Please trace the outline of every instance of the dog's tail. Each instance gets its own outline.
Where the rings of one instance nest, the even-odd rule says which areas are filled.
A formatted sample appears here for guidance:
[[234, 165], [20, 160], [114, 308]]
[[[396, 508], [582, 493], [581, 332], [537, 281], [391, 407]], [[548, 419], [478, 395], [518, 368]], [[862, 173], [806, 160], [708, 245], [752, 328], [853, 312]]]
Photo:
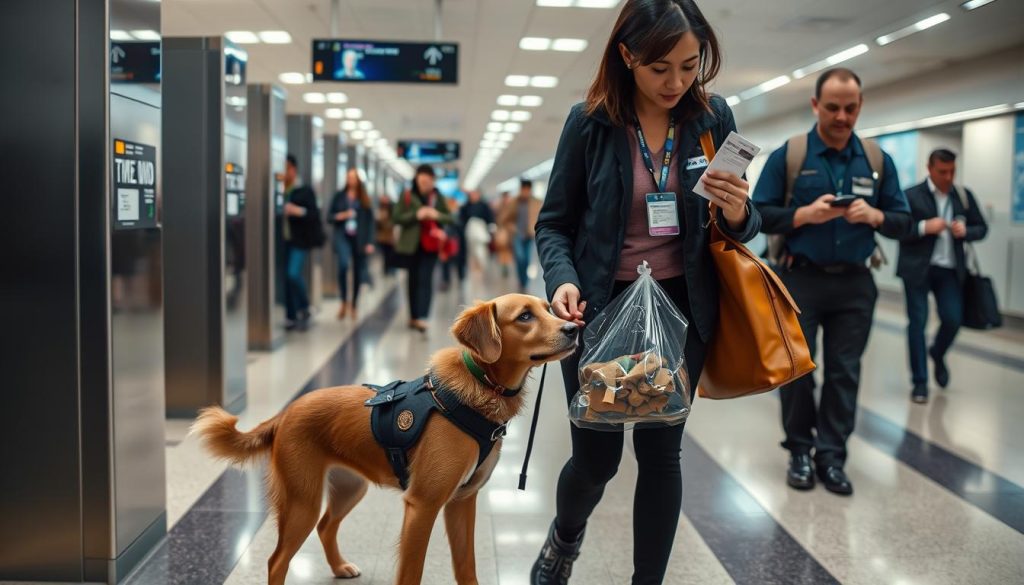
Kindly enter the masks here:
[[235, 464], [244, 464], [270, 450], [279, 422], [280, 415], [263, 422], [251, 431], [243, 433], [235, 429], [238, 418], [218, 407], [211, 407], [201, 410], [190, 431], [200, 436], [206, 449], [219, 458], [225, 459]]

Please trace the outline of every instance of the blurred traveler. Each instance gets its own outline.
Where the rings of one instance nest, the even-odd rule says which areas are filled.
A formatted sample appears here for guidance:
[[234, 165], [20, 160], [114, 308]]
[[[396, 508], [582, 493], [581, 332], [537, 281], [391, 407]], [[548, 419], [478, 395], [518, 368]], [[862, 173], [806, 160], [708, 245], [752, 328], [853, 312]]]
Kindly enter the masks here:
[[393, 203], [389, 197], [384, 194], [378, 203], [376, 222], [376, 241], [377, 247], [381, 252], [383, 259], [384, 273], [389, 276], [393, 275], [397, 267], [395, 261], [394, 255], [395, 235], [394, 223], [392, 218], [393, 210]]
[[890, 238], [900, 238], [909, 230], [910, 216], [893, 161], [873, 140], [861, 140], [853, 131], [863, 103], [860, 78], [847, 68], [834, 68], [819, 75], [811, 105], [818, 122], [807, 134], [793, 137], [770, 156], [757, 183], [753, 198], [763, 216], [763, 230], [769, 234], [785, 234], [785, 246], [776, 268], [801, 310], [800, 323], [813, 357], [818, 330], [823, 329], [824, 378], [819, 405], [815, 405], [813, 373], [781, 388], [782, 420], [787, 440], [781, 445], [791, 453], [786, 483], [796, 489], [813, 489], [815, 471], [828, 490], [841, 495], [852, 495], [853, 487], [843, 468], [847, 458], [847, 440], [854, 428], [861, 362], [871, 327], [878, 292], [867, 260], [877, 253], [876, 232]]
[[311, 187], [303, 185], [299, 179], [296, 158], [290, 154], [286, 158], [284, 214], [288, 220], [284, 223], [284, 237], [286, 244], [286, 285], [285, 289], [286, 305], [286, 330], [298, 329], [303, 330], [308, 327], [310, 317], [308, 291], [304, 276], [305, 265], [311, 249], [321, 246], [326, 241], [316, 196]]
[[409, 272], [408, 277], [410, 317], [409, 327], [424, 332], [427, 328], [426, 318], [429, 314], [433, 291], [433, 275], [440, 251], [446, 237], [442, 226], [451, 223], [452, 219], [446, 200], [435, 188], [435, 172], [432, 166], [423, 164], [417, 167], [411, 189], [403, 193], [394, 207], [393, 221], [401, 227], [401, 232], [396, 248], [396, 253], [406, 256], [405, 263]]
[[[903, 278], [908, 318], [908, 341], [912, 380], [911, 400], [924, 404], [928, 398], [928, 376], [927, 355], [933, 359], [935, 381], [942, 389], [948, 386], [950, 376], [944, 357], [953, 343], [961, 324], [964, 311], [963, 287], [967, 272], [965, 257], [965, 243], [983, 239], [987, 234], [988, 227], [972, 192], [955, 186], [956, 154], [943, 148], [930, 153], [928, 163], [928, 179], [906, 190], [913, 221], [910, 230], [901, 240], [896, 274]], [[941, 325], [930, 348], [926, 347], [925, 334], [928, 318], [928, 292], [934, 295]]]
[[[707, 91], [720, 69], [721, 53], [713, 31], [693, 0], [628, 0], [618, 18], [585, 103], [572, 107], [557, 148], [547, 193], [536, 227], [537, 244], [547, 290], [555, 315], [581, 325], [590, 320], [639, 277], [635, 268], [646, 259], [657, 279], [691, 325], [684, 349], [689, 380], [698, 380], [704, 365], [706, 343], [718, 326], [718, 281], [709, 248], [709, 211], [707, 202], [690, 191], [706, 169], [687, 163], [704, 155], [698, 138], [707, 130], [719, 146], [735, 128], [733, 116], [724, 99]], [[679, 520], [682, 491], [680, 452], [684, 426], [637, 427], [633, 433], [638, 472], [633, 509], [633, 585], [662, 584]], [[561, 471], [556, 496], [556, 517], [530, 576], [532, 585], [565, 584], [579, 552], [587, 521], [617, 471], [623, 450], [624, 434], [571, 427], [572, 455]], [[738, 240], [747, 242], [757, 234], [761, 218], [748, 200], [748, 184], [738, 176], [724, 173], [704, 181], [717, 206], [720, 227]], [[674, 193], [678, 199], [675, 234], [651, 237], [645, 195], [665, 191]], [[578, 390], [579, 352], [561, 362], [565, 389], [570, 401]], [[597, 538], [621, 539], [621, 535], [593, 535]]]
[[[512, 264], [514, 260], [511, 242], [511, 235], [508, 229], [498, 221], [493, 240], [494, 251], [499, 265], [500, 265], [503, 278], [507, 278], [509, 273], [509, 268]], [[496, 217], [500, 218], [506, 208], [512, 201], [511, 196], [509, 192], [502, 192], [501, 196], [494, 204], [494, 212]]]
[[[339, 320], [349, 314], [354, 320], [357, 316], [357, 303], [361, 285], [371, 283], [367, 259], [373, 254], [374, 224], [372, 203], [357, 169], [353, 168], [347, 172], [345, 189], [336, 193], [331, 204], [329, 220], [334, 226], [333, 244], [337, 260], [338, 281], [341, 304], [338, 314]], [[352, 288], [348, 288], [349, 268], [352, 272]], [[351, 301], [348, 300], [348, 290], [351, 290]]]
[[465, 279], [464, 234], [463, 226], [460, 220], [459, 210], [460, 206], [457, 200], [453, 197], [446, 197], [449, 211], [452, 216], [453, 221], [444, 227], [447, 238], [439, 256], [442, 269], [442, 290], [447, 291], [451, 283], [451, 271], [455, 271], [461, 284]]
[[491, 234], [495, 226], [494, 214], [490, 206], [483, 201], [479, 190], [473, 190], [468, 193], [468, 201], [460, 210], [460, 220], [464, 227], [465, 236], [464, 241], [467, 256], [472, 257], [475, 270], [481, 270], [487, 265], [488, 249], [491, 239]]
[[520, 292], [525, 292], [529, 281], [528, 270], [535, 237], [535, 226], [541, 206], [541, 202], [533, 197], [532, 186], [532, 181], [522, 179], [520, 183], [520, 190], [517, 197], [504, 205], [498, 218], [498, 224], [502, 226], [508, 234], [515, 259]]

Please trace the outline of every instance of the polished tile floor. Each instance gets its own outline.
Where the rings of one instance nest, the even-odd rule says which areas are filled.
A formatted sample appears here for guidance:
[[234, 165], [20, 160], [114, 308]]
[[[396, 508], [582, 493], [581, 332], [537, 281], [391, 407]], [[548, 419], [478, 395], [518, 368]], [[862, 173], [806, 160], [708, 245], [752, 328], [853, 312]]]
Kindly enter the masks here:
[[[666, 584], [773, 583], [930, 584], [1024, 583], [1024, 371], [1024, 343], [1013, 335], [964, 332], [948, 361], [954, 376], [949, 390], [934, 391], [929, 405], [910, 404], [902, 315], [883, 305], [879, 309], [864, 365], [858, 425], [850, 444], [848, 470], [857, 490], [852, 498], [839, 498], [820, 488], [803, 494], [784, 485], [785, 462], [776, 393], [732, 401], [698, 401], [689, 420], [683, 448], [684, 506]], [[291, 334], [286, 345], [274, 353], [252, 354], [249, 369], [249, 405], [239, 424], [245, 429], [271, 416], [299, 392], [326, 385], [407, 379], [421, 374], [428, 354], [453, 342], [445, 330], [462, 304], [511, 290], [511, 280], [473, 275], [466, 284], [435, 296], [432, 329], [426, 337], [406, 329], [403, 282], [379, 277], [377, 287], [365, 294], [359, 323], [333, 321], [334, 304], [327, 301], [315, 327], [303, 334]], [[167, 459], [170, 536], [129, 580], [132, 584], [265, 584], [266, 564], [277, 534], [264, 504], [260, 469], [233, 471], [206, 456], [187, 432], [188, 421], [168, 423]], [[553, 513], [554, 485], [570, 449], [561, 378], [555, 368], [549, 371], [527, 491], [516, 490], [532, 410], [514, 423], [504, 445], [501, 464], [479, 498], [476, 546], [480, 584], [524, 585]], [[636, 464], [628, 453], [592, 520], [572, 583], [601, 585], [629, 583], [631, 573], [631, 513]], [[391, 584], [401, 520], [400, 493], [373, 489], [341, 527], [342, 552], [364, 570], [356, 584]], [[288, 584], [336, 584], [313, 535], [292, 562]], [[447, 584], [454, 582], [441, 522], [432, 535], [424, 583]]]

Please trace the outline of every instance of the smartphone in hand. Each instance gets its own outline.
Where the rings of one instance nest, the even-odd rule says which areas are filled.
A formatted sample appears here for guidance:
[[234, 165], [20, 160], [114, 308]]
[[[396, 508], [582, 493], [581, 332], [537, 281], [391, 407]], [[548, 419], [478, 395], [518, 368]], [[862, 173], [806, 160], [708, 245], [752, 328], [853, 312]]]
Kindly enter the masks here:
[[848, 195], [837, 195], [835, 199], [829, 203], [831, 207], [848, 207], [857, 199], [856, 195]]

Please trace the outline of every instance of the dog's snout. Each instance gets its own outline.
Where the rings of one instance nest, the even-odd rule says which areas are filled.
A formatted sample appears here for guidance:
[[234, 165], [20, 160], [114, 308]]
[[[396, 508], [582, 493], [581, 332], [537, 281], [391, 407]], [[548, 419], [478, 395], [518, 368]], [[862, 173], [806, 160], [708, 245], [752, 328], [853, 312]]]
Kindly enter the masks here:
[[566, 323], [559, 329], [568, 337], [575, 337], [578, 331], [578, 326], [573, 323]]

